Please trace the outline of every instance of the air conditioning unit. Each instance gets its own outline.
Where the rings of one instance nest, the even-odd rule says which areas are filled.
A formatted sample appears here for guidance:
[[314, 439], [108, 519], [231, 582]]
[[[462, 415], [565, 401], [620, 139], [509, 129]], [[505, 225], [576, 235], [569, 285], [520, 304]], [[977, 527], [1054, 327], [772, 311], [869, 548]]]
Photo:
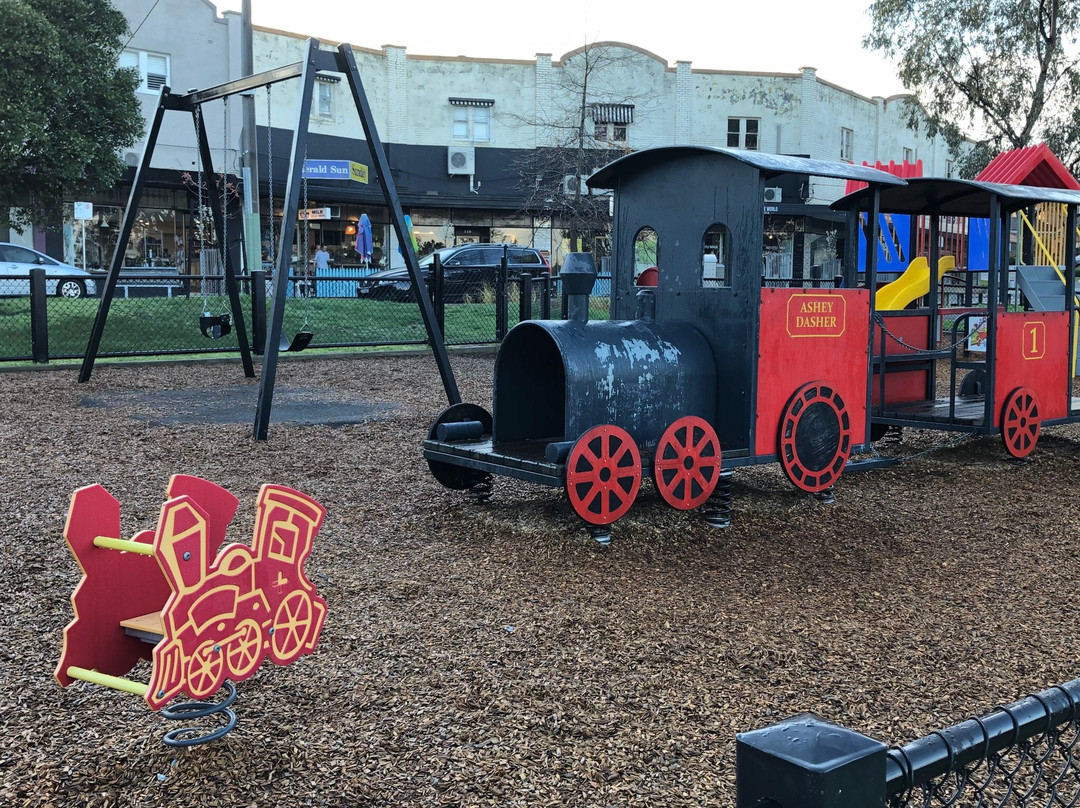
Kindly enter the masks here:
[[447, 156], [447, 167], [449, 175], [475, 175], [475, 149], [471, 146], [449, 146]]
[[764, 201], [767, 203], [780, 203], [782, 200], [782, 188], [778, 187], [766, 187], [764, 190]]
[[575, 186], [575, 175], [564, 175], [561, 185], [561, 189], [564, 196], [572, 197], [576, 193], [581, 196], [589, 196], [589, 189], [586, 183], [586, 177], [583, 176], [579, 178], [576, 189]]

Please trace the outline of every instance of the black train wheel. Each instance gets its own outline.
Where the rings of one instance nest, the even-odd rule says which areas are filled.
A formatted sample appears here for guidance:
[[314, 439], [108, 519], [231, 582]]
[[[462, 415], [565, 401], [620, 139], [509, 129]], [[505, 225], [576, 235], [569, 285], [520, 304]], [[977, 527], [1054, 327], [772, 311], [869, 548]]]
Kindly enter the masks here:
[[689, 510], [704, 504], [710, 497], [716, 486], [721, 466], [721, 451], [718, 437], [709, 423], [703, 419], [695, 416], [685, 416], [675, 421], [667, 428], [657, 444], [653, 467], [654, 482], [663, 499], [675, 509]]
[[779, 453], [781, 466], [792, 483], [801, 490], [813, 493], [822, 491], [833, 485], [842, 472], [852, 449], [852, 435], [850, 415], [840, 395], [825, 382], [811, 382], [798, 389], [783, 409], [779, 432]]
[[567, 459], [565, 485], [572, 506], [577, 514], [589, 524], [604, 525], [614, 522], [628, 511], [638, 493], [641, 480], [641, 459], [636, 443], [626, 431], [614, 425], [600, 425], [587, 430], [575, 443]]
[[1039, 403], [1034, 391], [1026, 387], [1020, 387], [1013, 391], [1008, 397], [1002, 411], [1001, 424], [1003, 442], [1008, 453], [1013, 457], [1019, 459], [1026, 458], [1034, 449], [1038, 439], [1041, 427]]
[[[437, 481], [446, 487], [455, 490], [467, 490], [487, 480], [489, 475], [485, 472], [437, 461], [428, 460], [429, 470]], [[492, 417], [485, 409], [477, 405], [468, 403], [459, 403], [449, 407], [440, 414], [429, 430], [428, 440], [436, 439], [438, 426], [445, 423], [454, 423], [466, 421], [480, 421], [484, 435], [492, 434]]]

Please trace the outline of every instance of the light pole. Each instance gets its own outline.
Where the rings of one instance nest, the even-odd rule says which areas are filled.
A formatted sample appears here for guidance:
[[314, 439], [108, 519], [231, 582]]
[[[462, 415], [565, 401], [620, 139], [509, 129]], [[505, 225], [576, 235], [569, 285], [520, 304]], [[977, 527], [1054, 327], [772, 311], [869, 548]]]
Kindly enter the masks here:
[[[241, 95], [243, 118], [242, 145], [242, 166], [244, 186], [246, 190], [244, 197], [244, 219], [247, 272], [261, 268], [261, 232], [259, 194], [258, 148], [255, 114], [255, 99], [252, 91]], [[251, 0], [242, 0], [241, 19], [241, 72], [243, 76], [253, 75], [253, 32], [251, 12]]]

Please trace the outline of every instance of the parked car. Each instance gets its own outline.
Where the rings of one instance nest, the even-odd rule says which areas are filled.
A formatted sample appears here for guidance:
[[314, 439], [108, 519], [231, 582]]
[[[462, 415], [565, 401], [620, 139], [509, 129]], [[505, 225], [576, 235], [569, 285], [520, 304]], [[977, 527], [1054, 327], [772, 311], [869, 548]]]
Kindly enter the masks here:
[[73, 299], [97, 295], [97, 286], [90, 273], [58, 261], [40, 252], [23, 246], [0, 242], [0, 296], [22, 296], [30, 294], [30, 270], [36, 267], [44, 268], [46, 279], [46, 294]]
[[[460, 302], [481, 297], [486, 289], [493, 289], [496, 281], [497, 269], [506, 250], [509, 277], [514, 278], [526, 270], [536, 276], [551, 269], [546, 259], [536, 248], [512, 245], [472, 243], [440, 249], [419, 259], [421, 274], [426, 283], [437, 254], [443, 267], [445, 301]], [[407, 268], [401, 267], [377, 272], [363, 279], [357, 286], [357, 297], [369, 299], [402, 302], [412, 301], [411, 281]]]

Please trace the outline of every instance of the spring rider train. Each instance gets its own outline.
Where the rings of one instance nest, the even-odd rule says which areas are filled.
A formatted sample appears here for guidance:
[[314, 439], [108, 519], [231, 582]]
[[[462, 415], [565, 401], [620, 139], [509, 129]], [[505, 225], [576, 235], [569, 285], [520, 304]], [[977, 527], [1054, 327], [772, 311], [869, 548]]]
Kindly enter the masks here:
[[[572, 254], [559, 273], [567, 299], [567, 321], [523, 321], [507, 334], [496, 357], [492, 413], [471, 402], [453, 404], [434, 422], [422, 447], [432, 473], [445, 486], [487, 497], [493, 473], [565, 489], [570, 503], [601, 545], [610, 541], [610, 524], [628, 512], [646, 476], [669, 506], [686, 510], [699, 508], [711, 523], [724, 526], [730, 518], [730, 469], [777, 461], [794, 487], [827, 500], [854, 453], [869, 451], [872, 437], [895, 425], [1003, 434], [1010, 453], [1019, 458], [1032, 449], [1042, 419], [1060, 423], [1080, 416], [1080, 407], [1069, 404], [1070, 323], [1075, 323], [1072, 264], [1066, 270], [1067, 305], [1061, 313], [1004, 312], [1007, 266], [1003, 259], [1002, 218], [1034, 200], [1047, 199], [1069, 205], [1074, 228], [1080, 193], [951, 180], [907, 181], [868, 167], [754, 152], [700, 147], [668, 147], [629, 154], [598, 171], [587, 182], [615, 192], [611, 321], [588, 322], [588, 297], [596, 277], [590, 255]], [[958, 339], [944, 349], [937, 344], [937, 273], [928, 273], [930, 308], [884, 314], [876, 310], [875, 250], [869, 250], [862, 273], [856, 257], [860, 220], [869, 243], [877, 240], [879, 213], [890, 208], [930, 216], [933, 236], [941, 215], [987, 216], [996, 222], [985, 308], [968, 304], [958, 324], [981, 316], [992, 333], [989, 352], [979, 362], [960, 359]], [[846, 218], [843, 284], [814, 289], [800, 281], [778, 289], [763, 282], [762, 263], [764, 188], [786, 174], [860, 181], [867, 187], [833, 204]], [[635, 239], [646, 228], [657, 233], [655, 286], [637, 286]], [[939, 398], [934, 370], [939, 359], [951, 362], [953, 382], [947, 401]], [[948, 263], [934, 247], [928, 265]], [[958, 374], [979, 371], [966, 385]], [[719, 261], [705, 260], [715, 246]]]
[[[191, 728], [170, 731], [164, 741], [178, 747], [219, 737], [235, 725], [235, 714], [227, 709], [236, 693], [231, 683], [251, 677], [267, 657], [283, 666], [315, 650], [326, 614], [326, 605], [302, 569], [325, 514], [321, 505], [300, 492], [279, 485], [262, 485], [256, 504], [256, 522], [251, 546], [232, 543], [220, 548], [239, 503], [227, 490], [195, 476], [173, 475], [156, 529], [140, 531], [130, 540], [120, 539], [120, 504], [100, 485], [85, 486], [73, 493], [64, 536], [84, 575], [71, 597], [75, 617], [64, 631], [62, 655], [54, 675], [63, 687], [78, 679], [142, 696], [152, 710], [160, 710], [182, 692], [198, 700], [208, 699], [229, 681], [227, 700], [219, 704], [186, 703], [163, 710], [168, 718], [193, 718], [225, 710], [227, 726], [203, 736]], [[142, 659], [152, 661], [148, 685], [123, 677]]]

